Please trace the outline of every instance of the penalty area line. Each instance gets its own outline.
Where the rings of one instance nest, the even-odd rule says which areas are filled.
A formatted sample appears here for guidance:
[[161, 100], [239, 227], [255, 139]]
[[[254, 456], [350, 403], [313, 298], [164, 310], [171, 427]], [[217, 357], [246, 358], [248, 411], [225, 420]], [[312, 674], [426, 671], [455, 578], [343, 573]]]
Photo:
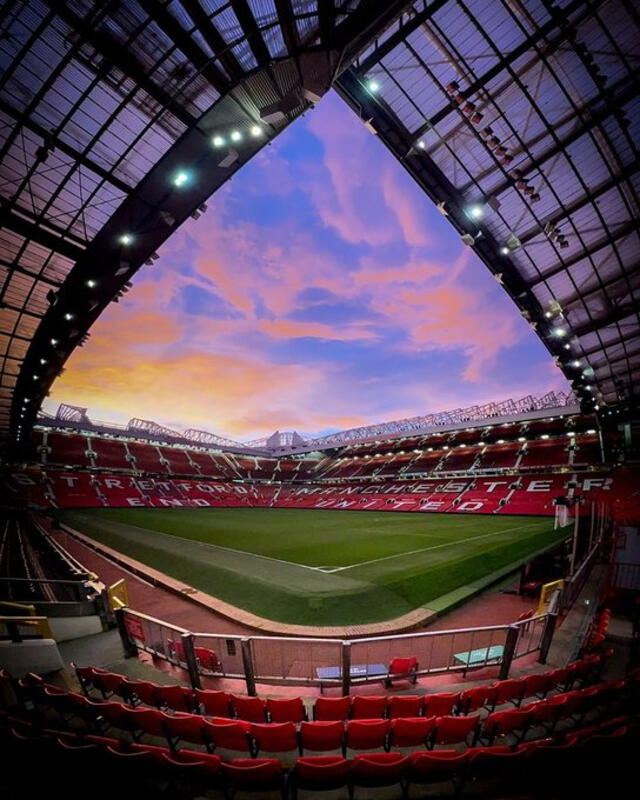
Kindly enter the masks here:
[[338, 567], [330, 570], [325, 571], [333, 573], [392, 559], [421, 553], [447, 547], [452, 547], [461, 544], [501, 535], [506, 533], [533, 527], [540, 523], [531, 523], [526, 525], [509, 528], [504, 530], [458, 540], [452, 542], [444, 543], [428, 547], [369, 560], [342, 567]]

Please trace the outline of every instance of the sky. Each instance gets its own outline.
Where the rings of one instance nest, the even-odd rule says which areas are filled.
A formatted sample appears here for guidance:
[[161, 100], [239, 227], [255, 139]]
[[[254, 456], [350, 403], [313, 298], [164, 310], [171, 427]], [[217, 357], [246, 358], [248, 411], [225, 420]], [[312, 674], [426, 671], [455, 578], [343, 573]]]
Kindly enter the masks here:
[[197, 221], [190, 218], [159, 252], [161, 259], [137, 272], [132, 290], [117, 304], [112, 303], [92, 328], [90, 341], [70, 357], [63, 376], [55, 383], [45, 409], [53, 411], [61, 402], [88, 408], [90, 418], [124, 424], [132, 417], [148, 418], [173, 429], [200, 428], [245, 442], [278, 430], [319, 433], [566, 388], [566, 381], [546, 350], [499, 284], [395, 159], [333, 91], [244, 166], [209, 200], [207, 212]]

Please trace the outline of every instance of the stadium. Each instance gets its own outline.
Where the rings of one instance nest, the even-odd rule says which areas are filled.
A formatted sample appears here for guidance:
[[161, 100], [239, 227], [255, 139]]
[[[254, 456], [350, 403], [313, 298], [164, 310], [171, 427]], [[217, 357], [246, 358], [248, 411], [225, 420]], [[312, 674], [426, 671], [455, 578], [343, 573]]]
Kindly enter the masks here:
[[339, 798], [465, 797], [525, 800], [621, 795], [637, 781], [633, 760], [640, 738], [640, 434], [637, 399], [640, 346], [638, 169], [640, 14], [627, 0], [414, 0], [161, 0], [4, 0], [0, 5], [0, 176], [2, 532], [0, 538], [0, 740], [4, 755], [0, 783], [6, 798], [112, 796]]

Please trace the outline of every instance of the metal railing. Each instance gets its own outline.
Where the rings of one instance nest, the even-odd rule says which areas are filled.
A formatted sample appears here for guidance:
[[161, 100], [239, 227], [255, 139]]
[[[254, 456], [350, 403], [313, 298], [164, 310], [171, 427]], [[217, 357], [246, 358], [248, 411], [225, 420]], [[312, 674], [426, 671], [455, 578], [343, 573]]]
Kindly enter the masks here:
[[140, 650], [187, 670], [193, 687], [201, 687], [201, 677], [224, 677], [245, 680], [247, 694], [256, 695], [256, 683], [341, 687], [344, 694], [348, 694], [351, 686], [367, 682], [385, 680], [389, 663], [395, 657], [412, 656], [418, 659], [417, 676], [470, 670], [490, 666], [498, 667], [500, 679], [508, 678], [513, 660], [537, 652], [539, 663], [545, 663], [556, 622], [555, 608], [543, 614], [512, 624], [396, 635], [349, 640], [258, 636], [247, 637], [210, 633], [193, 633], [175, 625], [123, 607], [115, 612], [126, 655], [134, 656]]
[[[33, 595], [38, 592], [42, 592], [43, 600], [47, 600], [45, 589], [50, 588], [55, 592], [56, 588], [61, 589], [63, 594], [68, 595], [67, 600], [79, 602], [90, 599], [89, 595], [94, 592], [85, 580], [71, 580], [26, 578], [0, 577], [0, 584], [6, 588], [0, 590], [6, 596], [10, 590], [14, 600], [34, 600]], [[56, 595], [56, 600], [64, 602], [63, 598]]]

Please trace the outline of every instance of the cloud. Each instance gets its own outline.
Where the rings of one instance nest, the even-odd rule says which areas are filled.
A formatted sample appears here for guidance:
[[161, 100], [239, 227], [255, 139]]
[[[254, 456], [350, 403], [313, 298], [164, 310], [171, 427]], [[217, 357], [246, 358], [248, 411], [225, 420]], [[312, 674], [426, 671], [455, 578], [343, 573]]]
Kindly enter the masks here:
[[310, 432], [349, 427], [561, 387], [563, 381], [543, 347], [488, 271], [380, 143], [333, 94], [302, 121], [292, 126], [210, 199], [208, 212], [199, 221], [189, 220], [160, 250], [161, 259], [135, 276], [134, 287], [119, 304], [110, 306], [95, 325], [88, 345], [73, 355], [62, 378], [55, 383], [49, 405], [64, 402], [88, 407], [92, 416], [125, 422], [132, 416], [150, 417], [171, 427], [199, 427], [246, 439], [291, 427]]

